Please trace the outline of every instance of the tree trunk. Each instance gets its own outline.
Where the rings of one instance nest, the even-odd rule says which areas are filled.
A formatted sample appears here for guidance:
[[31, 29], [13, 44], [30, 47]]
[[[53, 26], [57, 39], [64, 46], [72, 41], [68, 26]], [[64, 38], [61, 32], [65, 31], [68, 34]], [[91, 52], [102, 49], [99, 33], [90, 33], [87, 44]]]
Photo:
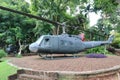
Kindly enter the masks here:
[[19, 50], [18, 55], [21, 55], [22, 48], [21, 41], [19, 38]]

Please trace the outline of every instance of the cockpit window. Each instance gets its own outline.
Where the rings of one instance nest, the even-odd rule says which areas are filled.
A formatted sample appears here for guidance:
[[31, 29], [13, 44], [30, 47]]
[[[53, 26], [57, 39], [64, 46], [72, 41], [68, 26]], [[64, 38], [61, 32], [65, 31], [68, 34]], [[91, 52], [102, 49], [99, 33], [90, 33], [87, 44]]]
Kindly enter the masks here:
[[49, 45], [50, 43], [50, 39], [49, 38], [45, 38], [44, 43], [44, 45]]
[[41, 41], [42, 43], [43, 37], [43, 36], [42, 36], [35, 42], [40, 45]]
[[49, 38], [46, 38], [45, 41], [48, 42], [49, 40]]

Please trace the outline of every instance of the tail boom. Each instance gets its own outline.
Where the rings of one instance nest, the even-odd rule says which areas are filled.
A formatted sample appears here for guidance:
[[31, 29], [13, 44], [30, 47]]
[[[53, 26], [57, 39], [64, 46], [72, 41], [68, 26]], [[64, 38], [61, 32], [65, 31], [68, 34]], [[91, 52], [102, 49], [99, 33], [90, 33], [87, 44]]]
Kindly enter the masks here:
[[107, 41], [86, 41], [84, 42], [85, 48], [86, 49], [93, 48], [99, 46], [110, 44], [111, 44], [114, 38], [114, 35], [111, 35], [108, 39]]

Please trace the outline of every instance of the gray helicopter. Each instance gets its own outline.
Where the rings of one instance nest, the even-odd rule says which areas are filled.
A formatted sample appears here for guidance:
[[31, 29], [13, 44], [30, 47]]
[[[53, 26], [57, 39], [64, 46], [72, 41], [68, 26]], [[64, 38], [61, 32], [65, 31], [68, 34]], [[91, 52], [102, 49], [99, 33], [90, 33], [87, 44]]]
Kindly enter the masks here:
[[30, 17], [30, 18], [34, 18], [40, 20], [45, 21], [52, 24], [57, 25], [58, 25], [62, 26], [63, 30], [63, 33], [60, 35], [42, 35], [37, 41], [32, 43], [32, 44], [29, 45], [29, 50], [32, 52], [39, 53], [39, 55], [43, 57], [44, 53], [47, 57], [47, 54], [72, 54], [74, 55], [78, 53], [87, 49], [97, 47], [95, 46], [100, 46], [112, 43], [112, 41], [114, 38], [114, 36], [113, 35], [109, 37], [110, 38], [106, 41], [82, 41], [82, 38], [80, 36], [76, 35], [70, 35], [65, 32], [65, 26], [68, 26], [64, 24], [66, 23], [61, 23], [52, 21], [44, 18], [42, 17], [40, 17], [26, 13], [19, 11], [18, 11], [8, 8], [1, 6], [0, 5], [0, 9], [12, 12], [23, 15]]
[[82, 40], [81, 36], [75, 35], [70, 35], [66, 33], [65, 32], [63, 28], [63, 33], [60, 35], [43, 35], [39, 38], [38, 39], [37, 41], [31, 44], [30, 43], [29, 50], [32, 52], [39, 53], [39, 55], [43, 57], [42, 54], [42, 53], [47, 55], [48, 54], [73, 54], [75, 58], [75, 54], [76, 54], [87, 49], [93, 48], [95, 47], [104, 45], [112, 43], [112, 41], [114, 38], [114, 36], [112, 35], [109, 37], [107, 41], [82, 41]]

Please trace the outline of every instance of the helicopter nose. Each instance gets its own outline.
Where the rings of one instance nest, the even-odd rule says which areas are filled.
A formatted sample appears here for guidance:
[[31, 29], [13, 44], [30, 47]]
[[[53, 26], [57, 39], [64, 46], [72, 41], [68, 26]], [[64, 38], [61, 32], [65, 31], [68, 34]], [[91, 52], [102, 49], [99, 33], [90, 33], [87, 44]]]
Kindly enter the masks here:
[[32, 52], [37, 52], [38, 51], [38, 47], [37, 43], [33, 43], [29, 45], [29, 50]]

